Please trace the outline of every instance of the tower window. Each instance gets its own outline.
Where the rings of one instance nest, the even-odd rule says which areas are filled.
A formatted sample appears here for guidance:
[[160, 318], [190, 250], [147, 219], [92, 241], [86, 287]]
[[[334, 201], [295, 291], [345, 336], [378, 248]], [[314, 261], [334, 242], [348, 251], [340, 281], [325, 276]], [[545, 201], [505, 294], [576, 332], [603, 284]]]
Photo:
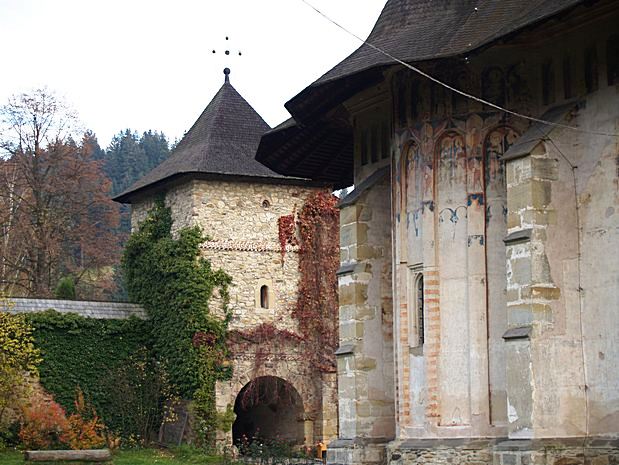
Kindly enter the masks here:
[[260, 289], [260, 307], [266, 309], [270, 308], [269, 307], [269, 295], [268, 297], [269, 291], [268, 286], [264, 285], [262, 285]]

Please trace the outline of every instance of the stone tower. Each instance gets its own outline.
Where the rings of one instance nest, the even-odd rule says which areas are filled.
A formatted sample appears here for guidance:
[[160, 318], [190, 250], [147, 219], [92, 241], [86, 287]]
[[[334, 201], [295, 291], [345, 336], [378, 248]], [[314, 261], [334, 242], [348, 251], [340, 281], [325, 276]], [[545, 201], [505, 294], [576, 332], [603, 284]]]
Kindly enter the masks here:
[[[132, 227], [136, 228], [152, 206], [155, 198], [163, 193], [174, 219], [173, 232], [185, 226], [200, 225], [209, 239], [202, 247], [203, 256], [211, 261], [214, 268], [223, 268], [232, 278], [229, 307], [232, 315], [229, 330], [244, 340], [241, 349], [232, 352], [232, 379], [216, 383], [217, 410], [234, 409], [237, 416], [231, 432], [219, 433], [219, 440], [229, 443], [243, 436], [279, 437], [299, 445], [326, 441], [337, 435], [337, 401], [336, 374], [317, 370], [292, 336], [303, 330], [290, 314], [296, 303], [299, 278], [297, 247], [287, 245], [283, 251], [279, 239], [278, 219], [298, 211], [310, 194], [328, 190], [328, 185], [304, 179], [282, 176], [254, 160], [261, 136], [271, 128], [229, 82], [229, 69], [225, 69], [224, 84], [166, 161], [151, 171], [114, 200], [132, 205]], [[269, 337], [269, 333], [290, 336], [273, 350], [273, 345], [266, 345], [264, 337]]]

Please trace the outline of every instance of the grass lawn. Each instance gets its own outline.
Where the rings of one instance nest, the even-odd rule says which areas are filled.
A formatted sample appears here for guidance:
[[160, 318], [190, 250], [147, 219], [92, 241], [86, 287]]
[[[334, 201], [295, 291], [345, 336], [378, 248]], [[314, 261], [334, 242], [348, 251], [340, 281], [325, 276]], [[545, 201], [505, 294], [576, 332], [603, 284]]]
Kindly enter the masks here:
[[[168, 450], [147, 449], [133, 450], [125, 450], [114, 452], [113, 465], [149, 465], [153, 464], [166, 465], [187, 465], [204, 464], [215, 465], [221, 463], [220, 459], [216, 457], [208, 457], [194, 450], [183, 447], [183, 448]], [[23, 453], [14, 451], [0, 452], [0, 465], [24, 465]], [[72, 464], [77, 465], [77, 462], [62, 462]], [[61, 462], [52, 462], [55, 464]]]

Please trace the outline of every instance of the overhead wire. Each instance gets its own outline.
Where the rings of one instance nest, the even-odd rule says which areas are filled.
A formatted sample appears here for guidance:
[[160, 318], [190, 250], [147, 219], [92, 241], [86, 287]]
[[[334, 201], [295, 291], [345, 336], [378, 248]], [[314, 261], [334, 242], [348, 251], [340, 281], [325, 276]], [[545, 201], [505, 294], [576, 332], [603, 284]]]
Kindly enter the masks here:
[[612, 137], [619, 137], [619, 133], [613, 133], [601, 131], [594, 131], [583, 129], [565, 124], [550, 121], [523, 114], [503, 107], [471, 94], [463, 91], [452, 86], [414, 66], [396, 57], [390, 53], [364, 39], [348, 29], [330, 17], [312, 4], [307, 0], [299, 0], [312, 9], [321, 16], [349, 35], [378, 52], [407, 68], [435, 83], [440, 85], [449, 90], [465, 97], [483, 104], [500, 111], [520, 118], [550, 126], [571, 130], [576, 132], [594, 135]]

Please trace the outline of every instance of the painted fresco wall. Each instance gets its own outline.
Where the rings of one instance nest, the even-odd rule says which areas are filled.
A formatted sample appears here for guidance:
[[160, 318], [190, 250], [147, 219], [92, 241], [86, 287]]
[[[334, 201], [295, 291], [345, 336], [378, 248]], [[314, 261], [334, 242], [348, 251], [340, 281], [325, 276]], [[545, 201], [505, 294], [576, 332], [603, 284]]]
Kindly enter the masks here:
[[[395, 292], [400, 310], [399, 333], [407, 335], [399, 340], [398, 361], [401, 367], [399, 380], [403, 388], [399, 397], [400, 433], [404, 436], [439, 434], [437, 428], [449, 431], [454, 435], [492, 435], [492, 425], [505, 426], [507, 421], [503, 334], [507, 328], [505, 290], [506, 274], [504, 237], [507, 233], [507, 213], [504, 165], [500, 159], [525, 128], [516, 121], [501, 119], [496, 114], [472, 114], [397, 129], [394, 163], [394, 226], [397, 231], [395, 244], [397, 284]], [[423, 311], [424, 315], [424, 336], [421, 344], [415, 282], [422, 273], [424, 281]]]

